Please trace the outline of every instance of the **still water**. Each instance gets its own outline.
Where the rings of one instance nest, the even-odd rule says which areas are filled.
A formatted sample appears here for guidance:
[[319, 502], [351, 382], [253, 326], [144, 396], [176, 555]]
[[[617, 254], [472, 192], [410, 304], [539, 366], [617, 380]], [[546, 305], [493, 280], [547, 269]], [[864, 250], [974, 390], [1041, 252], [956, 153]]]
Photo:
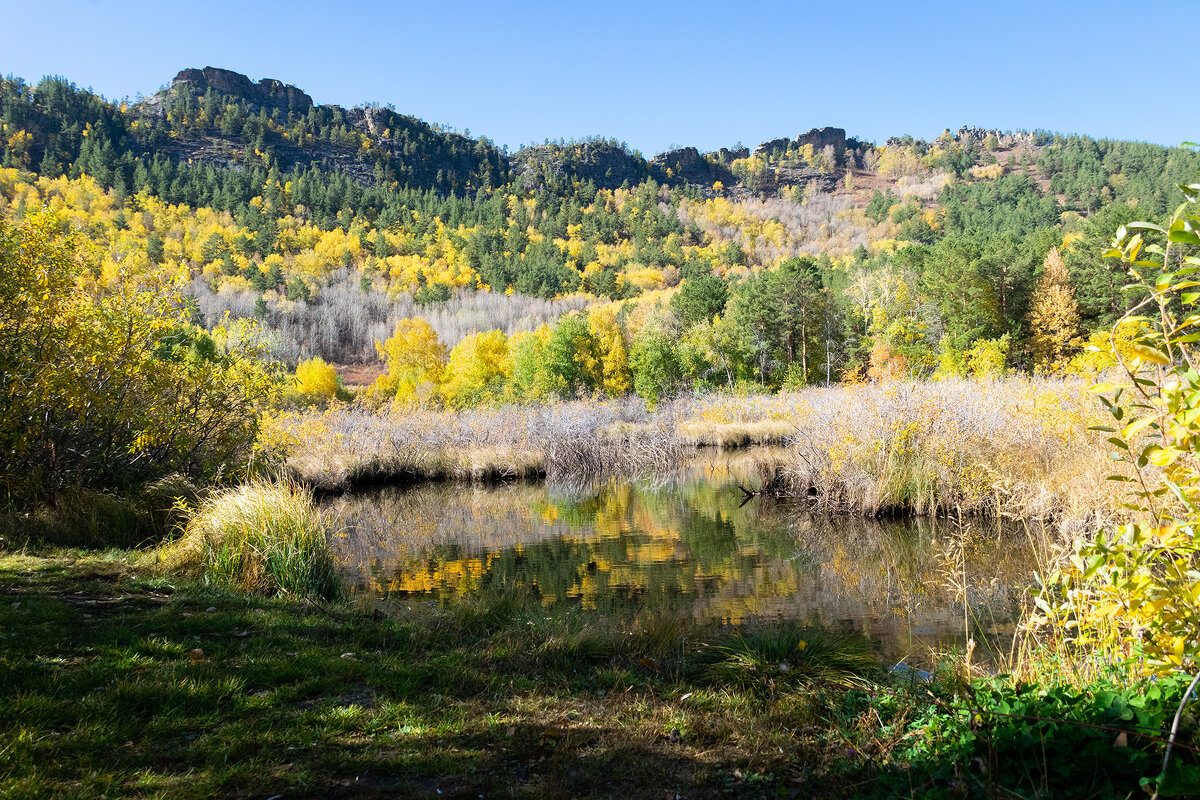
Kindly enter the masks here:
[[983, 657], [988, 649], [1005, 650], [1014, 628], [1019, 598], [1036, 568], [1035, 536], [1023, 525], [999, 526], [995, 521], [910, 519], [889, 521], [811, 515], [802, 506], [754, 496], [747, 503], [738, 485], [757, 486], [757, 463], [777, 455], [761, 448], [736, 452], [702, 451], [673, 478], [650, 481], [609, 480], [583, 486], [523, 483], [483, 486], [443, 483], [377, 489], [329, 499], [325, 504], [343, 577], [353, 592], [373, 593], [383, 602], [453, 602], [469, 596], [505, 597], [553, 613], [569, 610], [608, 616], [682, 615], [733, 623], [790, 618], [863, 631], [883, 658], [927, 662], [931, 651], [966, 644], [968, 628]]

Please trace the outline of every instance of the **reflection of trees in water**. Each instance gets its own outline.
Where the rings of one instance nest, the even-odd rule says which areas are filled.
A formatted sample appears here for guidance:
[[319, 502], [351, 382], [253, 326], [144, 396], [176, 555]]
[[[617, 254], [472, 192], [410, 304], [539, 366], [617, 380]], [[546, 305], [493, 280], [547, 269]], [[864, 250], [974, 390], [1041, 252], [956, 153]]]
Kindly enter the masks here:
[[927, 629], [934, 638], [962, 629], [962, 611], [948, 585], [945, 544], [962, 540], [967, 566], [968, 597], [977, 605], [1009, 608], [1014, 588], [1028, 583], [1032, 569], [1026, 537], [1013, 531], [956, 526], [943, 520], [887, 521], [810, 516], [799, 508], [759, 498], [739, 509], [740, 495], [733, 484], [752, 481], [753, 457], [733, 467], [727, 462], [688, 467], [672, 484], [642, 485], [611, 481], [572, 486], [517, 483], [484, 488], [440, 483], [340, 497], [326, 504], [335, 528], [343, 529], [334, 541], [348, 581], [362, 590], [439, 597], [494, 595], [549, 607], [568, 606], [626, 615], [641, 610], [734, 621], [765, 617], [812, 618], [855, 626], [889, 640]]

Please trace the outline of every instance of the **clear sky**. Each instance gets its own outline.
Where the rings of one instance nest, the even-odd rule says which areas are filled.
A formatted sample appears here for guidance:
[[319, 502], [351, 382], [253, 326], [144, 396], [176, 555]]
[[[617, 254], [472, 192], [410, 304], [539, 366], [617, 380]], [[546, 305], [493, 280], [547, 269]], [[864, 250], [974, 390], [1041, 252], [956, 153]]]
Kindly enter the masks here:
[[1, 0], [5, 32], [0, 71], [33, 81], [55, 73], [112, 99], [154, 93], [184, 67], [217, 66], [298, 85], [320, 103], [393, 105], [398, 111], [509, 145], [597, 135], [619, 139], [649, 156], [675, 145], [693, 145], [705, 150], [775, 138], [830, 124], [877, 143], [893, 135], [936, 136], [946, 127], [1034, 128], [1170, 144], [1200, 140], [1200, 105], [1195, 96], [1200, 0], [941, 2], [652, 2], [427, 2], [169, 2], [150, 0]]

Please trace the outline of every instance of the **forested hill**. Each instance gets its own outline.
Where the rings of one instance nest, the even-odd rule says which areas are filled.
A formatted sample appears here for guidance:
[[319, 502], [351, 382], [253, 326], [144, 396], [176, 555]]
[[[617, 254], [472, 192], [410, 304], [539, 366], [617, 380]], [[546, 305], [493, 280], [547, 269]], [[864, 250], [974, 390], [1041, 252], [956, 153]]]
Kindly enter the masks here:
[[233, 210], [251, 200], [271, 175], [291, 177], [299, 197], [315, 216], [331, 223], [343, 208], [383, 207], [380, 191], [405, 189], [464, 194], [507, 184], [509, 172], [507, 157], [485, 138], [471, 139], [381, 107], [342, 108], [335, 105], [315, 105], [301, 89], [268, 78], [253, 84], [244, 74], [208, 67], [182, 70], [168, 87], [143, 100], [113, 104], [58, 77], [46, 77], [34, 86], [10, 77], [0, 82], [0, 115], [7, 131], [4, 164], [33, 169], [43, 175], [85, 173], [124, 192], [148, 191], [166, 200]]
[[[702, 154], [692, 147], [674, 149], [649, 160], [623, 143], [601, 138], [523, 148], [509, 157], [484, 137], [473, 139], [375, 105], [346, 109], [336, 105], [316, 105], [302, 89], [267, 77], [257, 82], [240, 73], [213, 67], [180, 70], [168, 87], [143, 100], [113, 104], [58, 77], [46, 77], [35, 86], [10, 77], [0, 83], [0, 113], [10, 135], [24, 133], [4, 146], [5, 163], [50, 175], [63, 171], [88, 174], [123, 191], [148, 190], [167, 200], [233, 209], [244, 181], [204, 169], [233, 167], [239, 174], [273, 170], [280, 175], [295, 174], [302, 183], [328, 183], [342, 206], [358, 192], [340, 179], [349, 179], [360, 189], [420, 190], [464, 196], [514, 183], [522, 189], [560, 192], [578, 182], [606, 190], [652, 178], [663, 184], [710, 186], [719, 181], [731, 191], [766, 188], [762, 173], [732, 172], [729, 165], [752, 154], [744, 147]], [[835, 127], [763, 143], [755, 156], [781, 156], [808, 143], [818, 154], [828, 147], [833, 159], [861, 157], [860, 144]], [[815, 178], [819, 171], [791, 170], [792, 182]], [[333, 205], [312, 196], [319, 217]]]
[[259, 318], [288, 362], [316, 354], [342, 362], [374, 362], [375, 346], [404, 316], [423, 315], [449, 346], [476, 331], [530, 329], [574, 310], [608, 304], [629, 347], [646, 330], [696, 349], [662, 374], [675, 387], [746, 380], [773, 386], [845, 374], [877, 361], [920, 372], [963, 368], [962, 356], [988, 341], [1015, 368], [1049, 361], [1038, 350], [1034, 308], [1050, 254], [1060, 260], [1078, 309], [1066, 315], [1055, 364], [1077, 351], [1088, 333], [1111, 322], [1124, 307], [1123, 272], [1099, 254], [1119, 225], [1161, 217], [1181, 200], [1177, 184], [1193, 182], [1200, 156], [1190, 149], [1026, 131], [961, 128], [928, 141], [903, 136], [878, 145], [857, 140], [836, 126], [706, 153], [684, 146], [647, 158], [616, 139], [547, 142], [513, 152], [384, 108], [318, 105], [299, 87], [210, 67], [182, 70], [167, 88], [133, 102], [110, 102], [61, 78], [0, 80], [0, 214], [15, 215], [49, 204], [126, 267], [166, 270], [188, 284], [204, 319]]
[[[45, 77], [34, 86], [14, 77], [0, 79], [0, 119], [3, 123], [3, 165], [31, 170], [43, 176], [87, 174], [123, 193], [147, 191], [167, 201], [232, 210], [249, 202], [271, 175], [292, 179], [300, 203], [316, 219], [329, 226], [346, 209], [371, 217], [384, 211], [388, 192], [421, 192], [468, 197], [505, 188], [569, 196], [580, 184], [607, 190], [652, 180], [661, 185], [691, 187], [710, 197], [715, 191], [733, 197], [765, 197], [812, 187], [828, 193], [845, 187], [846, 172], [874, 172], [883, 149], [854, 139], [838, 128], [822, 128], [764, 142], [753, 149], [739, 145], [707, 153], [683, 146], [648, 158], [613, 138], [550, 142], [508, 154], [485, 137], [475, 139], [372, 104], [348, 109], [335, 105], [316, 105], [302, 89], [268, 77], [255, 82], [240, 73], [213, 67], [182, 69], [167, 87], [134, 102], [112, 103], [59, 77]], [[997, 151], [1033, 161], [1042, 189], [1057, 195], [1065, 210], [1089, 211], [1124, 195], [1162, 195], [1158, 188], [1135, 183], [1161, 164], [1163, 147], [1055, 136], [1045, 131], [1009, 133], [963, 128], [932, 143], [906, 136], [889, 139], [885, 147], [899, 158], [877, 170], [892, 175], [915, 170], [905, 159], [918, 159], [925, 168], [965, 176], [972, 167], [995, 163]], [[1059, 139], [1085, 152], [1058, 152], [1043, 160], [1042, 150]], [[1188, 179], [1184, 165], [1176, 164], [1179, 180]]]

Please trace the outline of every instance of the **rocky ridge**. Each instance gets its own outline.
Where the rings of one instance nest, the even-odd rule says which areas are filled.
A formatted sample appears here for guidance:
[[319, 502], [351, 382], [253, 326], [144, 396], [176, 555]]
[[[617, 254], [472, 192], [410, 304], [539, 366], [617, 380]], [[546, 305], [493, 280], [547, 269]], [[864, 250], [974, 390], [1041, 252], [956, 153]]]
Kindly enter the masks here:
[[313, 107], [312, 97], [297, 87], [271, 78], [265, 78], [254, 83], [245, 75], [229, 70], [208, 66], [201, 69], [188, 68], [180, 71], [172, 81], [169, 92], [187, 91], [202, 97], [209, 89], [245, 100], [256, 106], [303, 112]]

